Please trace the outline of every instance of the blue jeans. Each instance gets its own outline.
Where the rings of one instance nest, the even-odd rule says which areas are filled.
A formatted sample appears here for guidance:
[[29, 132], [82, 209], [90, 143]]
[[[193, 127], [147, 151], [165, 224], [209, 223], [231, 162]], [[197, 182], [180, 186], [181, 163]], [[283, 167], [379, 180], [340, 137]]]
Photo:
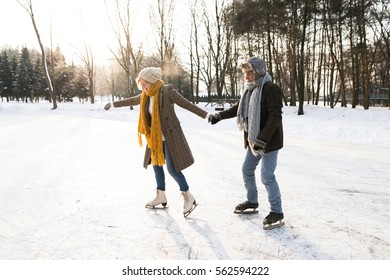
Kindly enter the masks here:
[[268, 200], [270, 204], [271, 213], [272, 212], [282, 213], [282, 207], [280, 190], [274, 174], [277, 164], [277, 160], [278, 150], [263, 154], [262, 156], [254, 156], [248, 147], [244, 162], [242, 166], [242, 171], [245, 187], [247, 191], [247, 200], [252, 203], [258, 203], [258, 193], [256, 183], [255, 171], [261, 159], [261, 168], [260, 170], [261, 180], [265, 187], [268, 194]]
[[[169, 151], [164, 141], [163, 143], [163, 147], [167, 169], [169, 173], [178, 184], [180, 189], [180, 191], [188, 191], [189, 187], [184, 176], [182, 172], [178, 172], [176, 171]], [[163, 166], [153, 165], [153, 168], [155, 175], [157, 185], [157, 189], [160, 190], [165, 191], [165, 175], [164, 171]]]

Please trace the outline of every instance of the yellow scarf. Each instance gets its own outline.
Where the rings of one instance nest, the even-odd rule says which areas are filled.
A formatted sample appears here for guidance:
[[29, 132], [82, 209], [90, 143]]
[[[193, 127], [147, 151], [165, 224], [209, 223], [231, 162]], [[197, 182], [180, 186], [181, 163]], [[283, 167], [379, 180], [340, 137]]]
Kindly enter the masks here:
[[[142, 92], [140, 106], [140, 112], [138, 128], [138, 140], [140, 145], [142, 146], [142, 141], [141, 134], [145, 135], [149, 149], [151, 150], [151, 161], [152, 165], [158, 165], [162, 166], [165, 162], [162, 141], [162, 133], [160, 121], [159, 106], [159, 92], [164, 83], [162, 80], [158, 80], [158, 81], [152, 84], [149, 91], [143, 90]], [[151, 126], [150, 128], [147, 120], [148, 108], [146, 108], [147, 98], [153, 96], [153, 102], [151, 120]]]

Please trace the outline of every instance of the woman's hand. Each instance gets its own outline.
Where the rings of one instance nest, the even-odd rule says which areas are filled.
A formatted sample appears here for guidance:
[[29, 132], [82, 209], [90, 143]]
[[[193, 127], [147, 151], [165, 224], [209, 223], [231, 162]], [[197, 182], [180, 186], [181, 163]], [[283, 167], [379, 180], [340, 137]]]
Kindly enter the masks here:
[[104, 107], [105, 110], [109, 110], [111, 108], [112, 104], [111, 103], [107, 103]]

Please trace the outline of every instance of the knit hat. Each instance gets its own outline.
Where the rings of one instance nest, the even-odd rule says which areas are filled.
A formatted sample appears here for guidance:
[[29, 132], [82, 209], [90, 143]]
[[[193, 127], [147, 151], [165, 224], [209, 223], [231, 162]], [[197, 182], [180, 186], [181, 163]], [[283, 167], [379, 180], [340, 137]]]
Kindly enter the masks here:
[[136, 81], [138, 89], [142, 90], [142, 88], [139, 83], [140, 78], [141, 79], [147, 82], [152, 84], [156, 82], [162, 78], [162, 75], [161, 68], [155, 67], [149, 67], [142, 70], [141, 70], [137, 78], [136, 77]]
[[253, 71], [255, 75], [256, 78], [255, 78], [257, 81], [258, 77], [260, 77], [266, 74], [266, 62], [258, 57], [252, 57], [247, 60], [247, 62], [242, 63], [241, 66], [243, 72], [245, 73], [249, 71]]

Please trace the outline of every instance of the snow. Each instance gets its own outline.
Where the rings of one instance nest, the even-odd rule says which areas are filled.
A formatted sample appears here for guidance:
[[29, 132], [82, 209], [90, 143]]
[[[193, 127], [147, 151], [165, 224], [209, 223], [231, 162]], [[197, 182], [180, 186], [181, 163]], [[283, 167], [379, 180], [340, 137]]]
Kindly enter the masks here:
[[[269, 210], [265, 189], [258, 178], [260, 212], [255, 215], [237, 215], [233, 213], [234, 206], [246, 198], [240, 169], [245, 153], [241, 132], [236, 129], [234, 119], [226, 120], [212, 126], [207, 121], [176, 106], [176, 110], [195, 158], [195, 164], [184, 171], [191, 191], [200, 204], [186, 220], [182, 213], [182, 199], [177, 185], [166, 172], [168, 206], [167, 210], [150, 210], [143, 206], [156, 195], [153, 168], [142, 168], [144, 148], [139, 146], [137, 139], [138, 107], [113, 109], [104, 112], [102, 103], [90, 104], [71, 103], [59, 104], [58, 110], [52, 110], [49, 103], [24, 104], [2, 102], [0, 106], [0, 260], [157, 260], [224, 260], [228, 261], [275, 260], [367, 260], [371, 261], [390, 260], [390, 110], [386, 108], [333, 108], [304, 105], [304, 115], [297, 116], [297, 107], [284, 107], [283, 120], [286, 146], [280, 150], [276, 175], [281, 188], [286, 227], [269, 231], [262, 230], [262, 220]], [[213, 114], [215, 108], [201, 103], [201, 107]]]

